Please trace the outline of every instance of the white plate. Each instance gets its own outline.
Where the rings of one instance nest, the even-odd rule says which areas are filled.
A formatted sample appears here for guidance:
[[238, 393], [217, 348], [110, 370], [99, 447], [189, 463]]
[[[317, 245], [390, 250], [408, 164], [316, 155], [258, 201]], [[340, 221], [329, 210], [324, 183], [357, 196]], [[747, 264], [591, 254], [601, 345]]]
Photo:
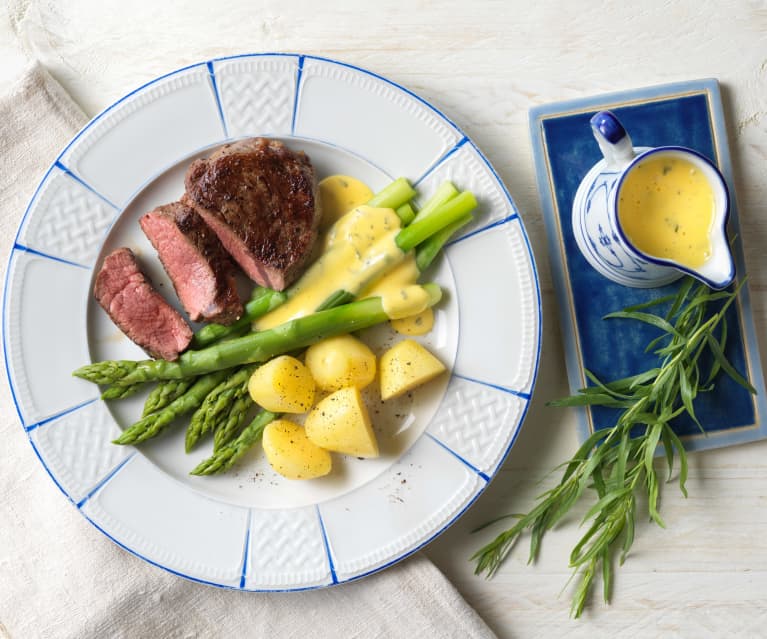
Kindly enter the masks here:
[[[135, 90], [94, 118], [65, 148], [43, 178], [22, 221], [9, 262], [3, 305], [3, 343], [13, 396], [22, 423], [39, 458], [57, 485], [89, 521], [123, 548], [171, 572], [204, 583], [247, 590], [307, 589], [349, 581], [385, 568], [423, 546], [454, 522], [485, 488], [511, 448], [527, 410], [539, 362], [541, 321], [540, 296], [533, 258], [524, 228], [509, 194], [479, 149], [444, 115], [413, 93], [375, 74], [347, 64], [307, 55], [257, 54], [218, 59], [174, 71]], [[96, 386], [70, 376], [72, 370], [94, 359], [141, 358], [143, 353], [120, 333], [91, 299], [93, 269], [105, 252], [118, 245], [132, 246], [163, 291], [173, 292], [135, 219], [154, 206], [176, 199], [183, 192], [182, 172], [191, 159], [230, 139], [257, 135], [275, 136], [309, 153], [320, 177], [334, 173], [354, 174], [377, 190], [399, 175], [408, 177], [425, 199], [444, 178], [475, 193], [481, 205], [477, 220], [446, 248], [444, 257], [429, 276], [448, 292], [426, 343], [451, 367], [452, 374], [375, 416], [384, 454], [377, 460], [340, 459], [331, 477], [308, 482], [284, 482], [267, 467], [258, 447], [229, 474], [207, 478], [190, 477], [187, 472], [210, 453], [208, 444], [185, 456], [181, 426], [137, 449], [112, 445], [110, 441], [139, 415], [142, 397], [105, 404]]]

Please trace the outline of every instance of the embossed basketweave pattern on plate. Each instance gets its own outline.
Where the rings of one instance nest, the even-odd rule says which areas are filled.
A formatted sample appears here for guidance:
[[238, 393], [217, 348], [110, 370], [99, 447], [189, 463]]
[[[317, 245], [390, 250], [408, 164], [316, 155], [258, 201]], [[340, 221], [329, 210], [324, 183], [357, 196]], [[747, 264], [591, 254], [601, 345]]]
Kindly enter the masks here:
[[38, 448], [52, 467], [56, 469], [62, 486], [69, 492], [73, 500], [77, 501], [83, 497], [112, 469], [123, 459], [134, 452], [131, 448], [112, 445], [111, 441], [121, 433], [107, 409], [97, 402], [77, 413], [66, 416], [43, 428], [36, 429], [32, 436], [36, 440]]
[[[96, 258], [105, 234], [117, 214], [115, 209], [72, 178], [60, 171], [53, 170], [38, 195], [22, 235], [22, 241], [28, 246], [45, 253], [86, 265], [92, 264]], [[37, 209], [44, 211], [44, 215], [38, 215], [33, 212]]]
[[512, 395], [486, 386], [452, 378], [439, 409], [432, 422], [429, 431], [452, 449], [457, 451], [483, 471], [488, 471], [495, 463], [508, 442], [517, 430], [520, 407], [520, 400]]
[[329, 569], [325, 555], [316, 512], [314, 508], [280, 511], [276, 510], [264, 511], [254, 510], [251, 515], [250, 546], [250, 567], [249, 574], [255, 583], [267, 585], [288, 585], [292, 583], [308, 583], [315, 582], [327, 574]]
[[295, 90], [296, 62], [293, 58], [256, 57], [256, 58], [216, 64], [216, 76], [220, 89], [222, 106], [227, 124], [229, 135], [235, 137], [249, 135], [272, 134], [286, 134], [290, 132], [292, 107]]

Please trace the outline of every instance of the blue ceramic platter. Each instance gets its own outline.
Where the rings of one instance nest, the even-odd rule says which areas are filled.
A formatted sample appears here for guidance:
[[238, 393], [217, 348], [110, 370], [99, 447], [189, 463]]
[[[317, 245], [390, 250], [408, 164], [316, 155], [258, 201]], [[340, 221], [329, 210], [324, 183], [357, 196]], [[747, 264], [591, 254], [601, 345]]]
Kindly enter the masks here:
[[[729, 234], [733, 238], [738, 281], [746, 275], [720, 91], [717, 80], [706, 79], [598, 96], [537, 107], [530, 111], [530, 124], [537, 178], [547, 232], [554, 285], [559, 303], [570, 387], [573, 392], [587, 385], [586, 368], [605, 381], [631, 375], [658, 364], [656, 356], [644, 353], [644, 348], [658, 333], [657, 329], [635, 321], [618, 319], [602, 320], [605, 314], [676, 292], [680, 281], [657, 289], [629, 288], [609, 281], [592, 268], [581, 255], [572, 232], [572, 202], [580, 182], [601, 155], [588, 123], [595, 111], [610, 110], [623, 122], [635, 146], [679, 145], [695, 149], [719, 165], [733, 197]], [[699, 395], [695, 402], [695, 410], [706, 432], [705, 436], [685, 414], [673, 424], [689, 450], [713, 448], [766, 438], [765, 388], [747, 287], [743, 288], [728, 316], [729, 338], [725, 354], [738, 370], [745, 373], [757, 391], [756, 397], [722, 374], [712, 392]], [[615, 411], [600, 408], [579, 410], [579, 434], [581, 439], [614, 423]]]

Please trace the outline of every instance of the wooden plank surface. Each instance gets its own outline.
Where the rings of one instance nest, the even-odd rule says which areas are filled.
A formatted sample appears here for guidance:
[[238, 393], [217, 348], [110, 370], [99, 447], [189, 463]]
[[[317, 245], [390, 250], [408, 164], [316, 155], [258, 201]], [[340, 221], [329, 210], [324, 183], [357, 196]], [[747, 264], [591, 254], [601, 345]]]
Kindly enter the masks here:
[[294, 51], [333, 57], [368, 68], [404, 85], [436, 104], [478, 143], [499, 172], [521, 211], [539, 265], [544, 305], [543, 359], [535, 397], [522, 433], [502, 471], [482, 497], [459, 522], [428, 547], [427, 553], [500, 637], [660, 636], [671, 637], [765, 636], [767, 619], [767, 444], [763, 443], [691, 455], [690, 498], [683, 499], [674, 484], [664, 487], [662, 509], [668, 528], [641, 525], [633, 553], [616, 578], [613, 604], [607, 608], [598, 598], [580, 622], [568, 619], [567, 555], [579, 532], [575, 518], [547, 537], [539, 564], [526, 565], [526, 547], [519, 547], [491, 582], [474, 576], [468, 557], [490, 534], [470, 534], [474, 527], [499, 514], [527, 509], [548, 480], [548, 471], [571, 455], [576, 445], [575, 420], [568, 411], [545, 407], [547, 401], [567, 393], [563, 356], [527, 128], [527, 110], [534, 105], [605, 92], [704, 77], [717, 77], [722, 84], [756, 325], [762, 344], [767, 323], [767, 70], [767, 5], [763, 2], [667, 2], [652, 0], [629, 9], [622, 3], [401, 1], [380, 3], [327, 0], [323, 3], [268, 0], [214, 4], [143, 0], [118, 4], [87, 0], [7, 0], [0, 8], [0, 90], [33, 58], [39, 59], [91, 115], [138, 85], [172, 69], [212, 57], [250, 51]]

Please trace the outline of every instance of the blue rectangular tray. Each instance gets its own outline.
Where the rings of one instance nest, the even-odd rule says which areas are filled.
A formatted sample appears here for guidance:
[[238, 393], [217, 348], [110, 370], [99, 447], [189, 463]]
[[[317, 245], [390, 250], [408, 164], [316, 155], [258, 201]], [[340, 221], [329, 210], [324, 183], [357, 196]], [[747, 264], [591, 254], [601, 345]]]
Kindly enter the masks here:
[[[585, 368], [604, 381], [635, 374], [658, 364], [657, 357], [643, 352], [646, 345], [659, 334], [656, 329], [635, 321], [618, 319], [603, 320], [605, 314], [675, 292], [680, 282], [656, 289], [627, 288], [609, 281], [592, 268], [581, 255], [572, 232], [571, 207], [579, 182], [601, 156], [588, 121], [596, 111], [611, 110], [621, 120], [636, 146], [682, 145], [697, 150], [717, 163], [729, 186], [732, 203], [729, 236], [735, 238], [733, 247], [739, 281], [746, 275], [719, 82], [707, 79], [640, 89], [541, 106], [530, 110], [530, 126], [538, 185], [547, 232], [552, 274], [560, 309], [569, 383], [573, 393], [587, 385]], [[754, 396], [721, 373], [713, 391], [699, 395], [695, 402], [695, 411], [706, 432], [705, 436], [686, 414], [675, 421], [673, 426], [689, 450], [714, 448], [767, 438], [765, 389], [747, 285], [727, 314], [729, 333], [726, 355], [738, 371], [745, 373], [758, 393]], [[615, 410], [600, 408], [579, 408], [579, 435], [582, 441], [596, 430], [614, 425]]]

